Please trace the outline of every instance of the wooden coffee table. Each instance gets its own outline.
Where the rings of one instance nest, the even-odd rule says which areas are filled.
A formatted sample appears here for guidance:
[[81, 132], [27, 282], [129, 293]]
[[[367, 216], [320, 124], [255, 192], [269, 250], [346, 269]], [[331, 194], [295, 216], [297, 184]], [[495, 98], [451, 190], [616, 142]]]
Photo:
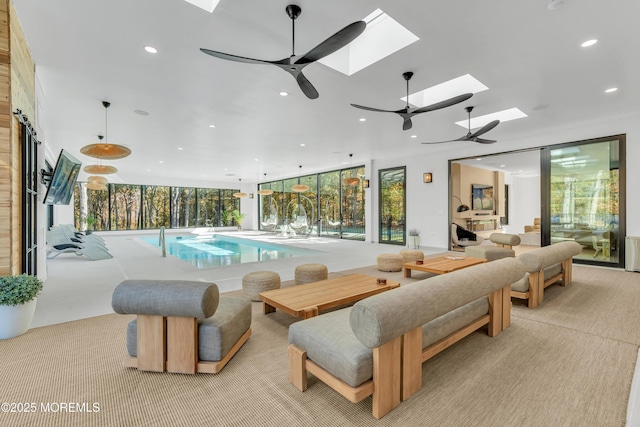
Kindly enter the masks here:
[[295, 317], [310, 318], [318, 315], [319, 311], [336, 307], [345, 304], [355, 302], [368, 297], [400, 286], [399, 282], [387, 281], [385, 285], [378, 285], [376, 277], [359, 274], [355, 274], [342, 277], [315, 282], [284, 288], [266, 291], [258, 294], [259, 298], [263, 301], [263, 311], [265, 315], [279, 309]]
[[450, 272], [468, 267], [486, 262], [486, 259], [479, 258], [448, 256], [435, 258], [425, 259], [422, 264], [417, 264], [416, 261], [404, 264], [404, 278], [411, 278], [411, 270], [415, 270], [439, 274], [445, 274]]

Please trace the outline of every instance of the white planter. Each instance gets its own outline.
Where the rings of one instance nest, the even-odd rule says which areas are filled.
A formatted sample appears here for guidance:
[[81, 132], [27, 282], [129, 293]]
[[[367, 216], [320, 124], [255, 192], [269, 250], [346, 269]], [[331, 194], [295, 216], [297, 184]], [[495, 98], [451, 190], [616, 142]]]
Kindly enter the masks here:
[[420, 236], [408, 236], [407, 245], [410, 248], [414, 249], [418, 249], [420, 245]]
[[23, 334], [28, 330], [34, 315], [36, 306], [37, 298], [34, 299], [24, 304], [13, 306], [8, 306], [0, 305], [0, 339], [6, 339], [18, 336]]

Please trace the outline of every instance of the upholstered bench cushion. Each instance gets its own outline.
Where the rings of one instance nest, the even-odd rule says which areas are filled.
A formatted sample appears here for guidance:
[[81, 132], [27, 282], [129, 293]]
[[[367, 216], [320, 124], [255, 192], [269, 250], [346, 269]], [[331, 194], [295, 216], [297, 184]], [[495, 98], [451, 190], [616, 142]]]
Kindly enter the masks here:
[[[209, 318], [199, 321], [198, 336], [198, 354], [199, 360], [208, 361], [219, 361], [227, 354], [238, 340], [249, 328], [251, 324], [251, 304], [246, 298], [230, 297], [220, 297], [220, 303], [215, 314]], [[137, 319], [128, 323], [126, 344], [129, 355], [137, 358]]]
[[515, 252], [514, 250], [502, 247], [481, 245], [482, 246], [475, 246], [465, 247], [465, 254], [470, 257], [477, 258], [482, 258], [488, 261], [494, 261], [498, 259], [509, 257], [515, 257]]
[[500, 233], [492, 233], [490, 236], [490, 241], [497, 244], [501, 244], [505, 245], [516, 246], [520, 244], [521, 240], [520, 236], [514, 234]]
[[116, 313], [183, 317], [194, 317], [200, 319], [208, 318], [215, 313], [219, 300], [219, 293], [216, 284], [192, 281], [166, 280], [127, 280], [120, 283], [115, 289], [112, 296], [112, 308]]
[[307, 357], [335, 376], [352, 387], [356, 387], [373, 377], [373, 359], [372, 350], [366, 347], [355, 337], [350, 326], [349, 319], [351, 308], [346, 308], [292, 324], [289, 328], [289, 343], [297, 346], [307, 352]]
[[489, 313], [489, 305], [487, 297], [482, 297], [477, 300], [449, 312], [427, 323], [422, 326], [422, 345], [423, 349], [446, 337], [450, 334], [464, 327], [480, 317]]

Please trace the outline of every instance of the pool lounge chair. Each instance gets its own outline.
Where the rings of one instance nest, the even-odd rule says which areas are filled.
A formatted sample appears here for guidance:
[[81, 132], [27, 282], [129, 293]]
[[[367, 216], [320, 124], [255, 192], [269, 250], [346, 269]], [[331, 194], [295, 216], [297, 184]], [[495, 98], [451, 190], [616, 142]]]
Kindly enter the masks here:
[[47, 231], [47, 242], [49, 246], [47, 258], [52, 259], [64, 253], [73, 253], [79, 256], [83, 255], [92, 260], [110, 259], [112, 256], [107, 249], [100, 245], [88, 244], [76, 242]]

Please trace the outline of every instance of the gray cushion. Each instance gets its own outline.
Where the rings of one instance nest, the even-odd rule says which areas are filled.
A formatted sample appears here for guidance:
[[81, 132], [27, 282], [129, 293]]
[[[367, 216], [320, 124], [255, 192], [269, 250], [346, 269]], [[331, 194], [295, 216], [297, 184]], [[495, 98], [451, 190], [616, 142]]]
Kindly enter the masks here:
[[526, 252], [518, 256], [518, 258], [525, 266], [526, 271], [531, 272], [540, 271], [540, 270], [561, 262], [566, 259], [570, 258], [581, 253], [582, 249], [581, 245], [575, 242], [569, 241], [565, 241]]
[[351, 386], [356, 387], [373, 377], [373, 361], [372, 350], [364, 346], [354, 335], [349, 324], [350, 308], [340, 310], [328, 313], [293, 324], [289, 327], [289, 343], [294, 344], [307, 352], [307, 357], [332, 374]]
[[116, 313], [185, 317], [194, 317], [200, 319], [208, 318], [215, 313], [219, 300], [219, 293], [216, 284], [193, 281], [167, 280], [128, 280], [120, 283], [115, 289], [112, 296], [112, 307]]
[[[198, 359], [205, 361], [219, 361], [227, 354], [242, 335], [249, 329], [251, 322], [251, 302], [245, 298], [227, 297], [221, 297], [218, 309], [212, 317], [199, 321]], [[129, 355], [133, 357], [137, 357], [137, 322], [135, 319], [128, 323], [126, 344]]]
[[477, 319], [489, 313], [489, 305], [487, 296], [479, 299], [443, 315], [433, 320], [422, 326], [422, 345], [423, 349], [465, 326]]
[[405, 333], [434, 319], [513, 283], [523, 277], [525, 273], [523, 265], [516, 258], [504, 258], [492, 262], [467, 268], [417, 282], [367, 298], [355, 304], [351, 310], [350, 323], [356, 337], [367, 347], [375, 348]]
[[518, 246], [521, 242], [521, 238], [517, 235], [513, 234], [501, 233], [492, 233], [489, 238], [491, 242], [501, 244], [513, 246]]

